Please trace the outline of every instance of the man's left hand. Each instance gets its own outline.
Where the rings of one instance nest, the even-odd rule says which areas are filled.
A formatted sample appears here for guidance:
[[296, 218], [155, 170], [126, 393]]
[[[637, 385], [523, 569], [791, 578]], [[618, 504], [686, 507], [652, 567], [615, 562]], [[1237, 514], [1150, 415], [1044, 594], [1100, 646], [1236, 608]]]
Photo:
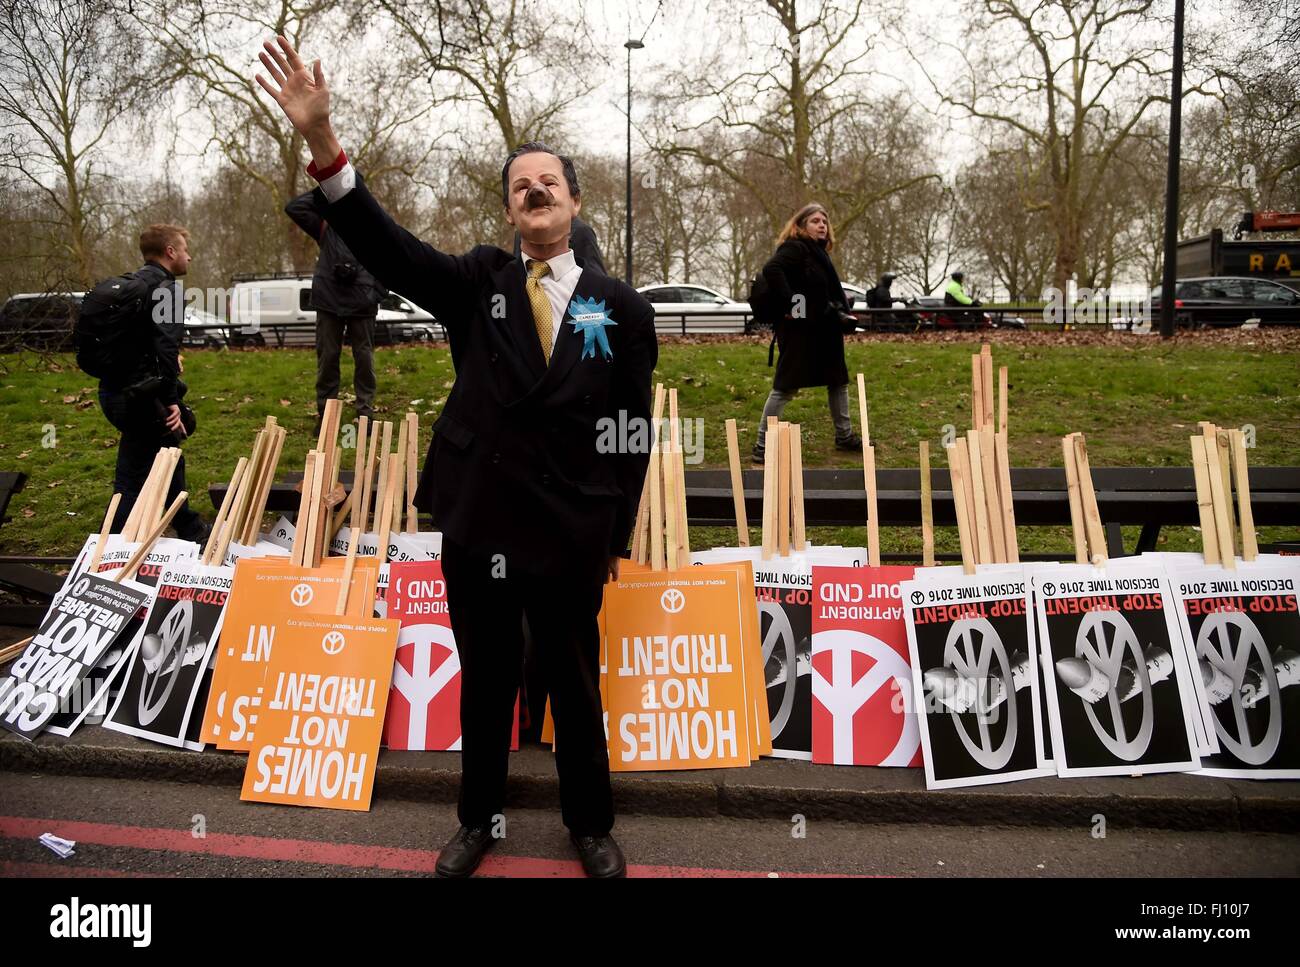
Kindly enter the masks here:
[[173, 404], [167, 407], [165, 419], [165, 424], [168, 430], [174, 432], [178, 432], [184, 435], [183, 423], [181, 417], [180, 410], [178, 405]]
[[617, 582], [619, 575], [619, 569], [622, 558], [618, 556], [611, 556], [608, 560], [608, 573], [610, 582]]

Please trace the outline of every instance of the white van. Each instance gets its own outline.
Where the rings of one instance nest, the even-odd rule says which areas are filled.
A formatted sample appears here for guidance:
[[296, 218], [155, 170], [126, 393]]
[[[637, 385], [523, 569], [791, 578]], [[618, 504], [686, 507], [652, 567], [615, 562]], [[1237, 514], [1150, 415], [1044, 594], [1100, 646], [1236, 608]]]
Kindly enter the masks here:
[[231, 294], [230, 313], [231, 326], [230, 345], [314, 346], [316, 314], [311, 305], [312, 280], [310, 276], [254, 279], [236, 282]]
[[[312, 280], [310, 276], [245, 280], [237, 282], [231, 294], [230, 316], [232, 322], [230, 345], [315, 346], [316, 311], [311, 307]], [[438, 326], [431, 315], [396, 293], [390, 293], [381, 303], [377, 313], [374, 340], [375, 346], [438, 339]]]

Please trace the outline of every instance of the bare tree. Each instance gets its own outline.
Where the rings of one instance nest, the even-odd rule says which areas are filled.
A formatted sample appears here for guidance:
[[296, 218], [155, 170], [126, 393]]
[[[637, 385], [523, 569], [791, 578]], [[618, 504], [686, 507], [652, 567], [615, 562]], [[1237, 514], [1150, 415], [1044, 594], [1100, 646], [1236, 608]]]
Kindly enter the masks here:
[[[706, 62], [673, 72], [663, 99], [668, 109], [661, 113], [671, 121], [657, 134], [655, 144], [665, 156], [690, 159], [718, 172], [744, 190], [766, 215], [774, 233], [797, 205], [815, 198], [827, 205], [837, 226], [848, 231], [878, 201], [936, 174], [932, 171], [899, 174], [868, 163], [861, 150], [865, 126], [869, 143], [881, 134], [867, 120], [878, 103], [869, 99], [866, 62], [872, 50], [870, 21], [878, 12], [864, 0], [735, 0], [716, 14], [721, 19], [733, 15], [741, 24], [740, 46], [766, 52], [755, 66], [732, 64], [736, 42], [732, 36]], [[702, 121], [686, 121], [705, 107], [710, 116]]]
[[[368, 39], [348, 18], [349, 10], [330, 0], [116, 0], [131, 4], [151, 40], [154, 58], [141, 68], [157, 77], [159, 85], [180, 83], [205, 119], [208, 133], [207, 148], [216, 149], [249, 185], [267, 194], [269, 204], [278, 206], [307, 187], [304, 142], [298, 133], [283, 123], [278, 108], [249, 81], [260, 43], [282, 33], [299, 49], [317, 49], [342, 55], [326, 59], [339, 102], [336, 113], [347, 133], [350, 155], [361, 171], [373, 168], [372, 177], [395, 174], [416, 177], [408, 163], [393, 167], [395, 143], [410, 125], [429, 114], [436, 102], [429, 91], [416, 87], [417, 78], [379, 68], [376, 57], [367, 61], [355, 55]], [[279, 223], [280, 240], [295, 271], [307, 271], [317, 257], [310, 240], [286, 218]], [[342, 54], [338, 38], [350, 40], [353, 56]]]
[[105, 4], [97, 0], [0, 0], [0, 166], [13, 178], [44, 198], [45, 204], [34, 207], [26, 230], [36, 234], [48, 255], [63, 266], [68, 281], [89, 288], [96, 276], [95, 247], [105, 223], [105, 196], [99, 187], [108, 174], [101, 152], [113, 126], [127, 108], [122, 60], [131, 56], [131, 35], [119, 31]]
[[[967, 19], [973, 26], [962, 44], [942, 44], [963, 66], [958, 81], [944, 85], [927, 73], [940, 99], [967, 117], [985, 121], [989, 133], [1013, 134], [1023, 140], [1043, 169], [1043, 177], [1031, 179], [1038, 192], [1027, 201], [1026, 212], [1047, 212], [1054, 238], [1053, 285], [1063, 288], [1079, 269], [1087, 220], [1104, 203], [1116, 157], [1155, 105], [1168, 102], [1168, 30], [1156, 18], [1156, 0], [969, 0]], [[919, 69], [929, 72], [928, 60], [912, 52]], [[1188, 91], [1203, 91], [1201, 83], [1184, 83]]]

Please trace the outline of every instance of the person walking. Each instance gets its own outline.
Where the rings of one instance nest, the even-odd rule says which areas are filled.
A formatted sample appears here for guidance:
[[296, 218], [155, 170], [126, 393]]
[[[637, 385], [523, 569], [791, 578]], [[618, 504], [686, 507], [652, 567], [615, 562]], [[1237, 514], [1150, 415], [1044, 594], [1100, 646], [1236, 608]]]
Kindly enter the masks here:
[[327, 400], [337, 398], [340, 385], [340, 361], [344, 337], [350, 342], [352, 349], [357, 417], [372, 419], [377, 382], [374, 367], [373, 350], [375, 322], [380, 301], [388, 293], [363, 266], [339, 235], [314, 208], [311, 191], [293, 198], [285, 207], [286, 214], [319, 244], [319, 254], [313, 274], [311, 304], [316, 313], [315, 345], [317, 356], [316, 394], [319, 426]]
[[863, 441], [853, 429], [848, 402], [848, 378], [843, 336], [857, 325], [831, 257], [835, 239], [827, 212], [821, 204], [810, 203], [796, 212], [781, 230], [776, 251], [761, 272], [768, 291], [768, 301], [781, 314], [774, 320], [776, 342], [779, 352], [773, 386], [763, 410], [752, 454], [755, 463], [764, 462], [767, 420], [772, 416], [779, 417], [801, 388], [825, 386], [835, 434], [835, 448], [847, 451], [860, 451]]
[[[184, 331], [184, 300], [179, 281], [191, 263], [188, 230], [178, 225], [161, 223], [147, 226], [138, 239], [144, 266], [122, 279], [106, 280], [89, 293], [83, 303], [79, 331], [105, 330], [102, 343], [92, 340], [79, 347], [78, 362], [87, 372], [100, 378], [98, 397], [104, 416], [120, 434], [112, 487], [121, 497], [111, 531], [120, 534], [138, 498], [160, 449], [179, 446], [195, 429], [193, 412], [181, 402], [187, 388], [181, 377], [183, 365], [179, 353]], [[172, 526], [179, 538], [200, 543], [208, 536], [208, 525], [186, 500], [173, 518]], [[186, 460], [180, 456], [167, 489], [168, 506], [186, 487]]]

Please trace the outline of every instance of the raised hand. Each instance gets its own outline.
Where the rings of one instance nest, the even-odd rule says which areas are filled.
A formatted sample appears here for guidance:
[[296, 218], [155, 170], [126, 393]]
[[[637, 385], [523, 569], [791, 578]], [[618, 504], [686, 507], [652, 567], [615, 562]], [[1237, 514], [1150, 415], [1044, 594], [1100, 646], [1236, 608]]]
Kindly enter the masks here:
[[255, 79], [277, 103], [294, 126], [308, 141], [329, 130], [329, 91], [318, 59], [309, 67], [305, 65], [287, 38], [281, 35], [276, 38], [276, 43], [265, 41], [259, 59], [270, 75], [270, 82], [260, 72]]

